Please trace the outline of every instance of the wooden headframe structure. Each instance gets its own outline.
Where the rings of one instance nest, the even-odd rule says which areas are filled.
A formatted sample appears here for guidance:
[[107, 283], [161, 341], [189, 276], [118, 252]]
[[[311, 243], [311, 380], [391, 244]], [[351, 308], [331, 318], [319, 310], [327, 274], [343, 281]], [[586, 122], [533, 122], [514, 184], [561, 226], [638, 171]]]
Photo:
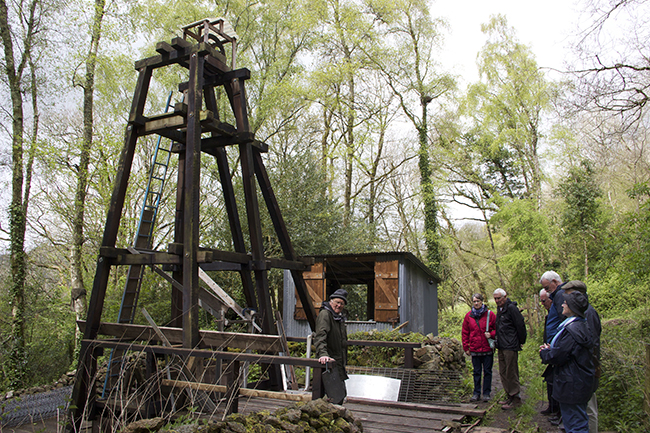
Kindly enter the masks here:
[[[268, 148], [266, 144], [255, 139], [249, 125], [245, 84], [250, 77], [248, 68], [235, 69], [236, 37], [224, 30], [224, 21], [220, 19], [205, 19], [183, 27], [183, 36], [156, 45], [157, 55], [137, 61], [135, 65], [138, 77], [100, 250], [85, 325], [73, 397], [72, 420], [77, 426], [83, 413], [92, 412], [93, 382], [96, 371], [97, 345], [93, 344], [104, 325], [101, 319], [110, 272], [115, 266], [132, 265], [159, 267], [172, 272], [164, 277], [171, 283], [171, 326], [182, 331], [180, 354], [199, 347], [202, 338], [198, 323], [200, 292], [200, 271], [229, 270], [240, 273], [247, 307], [256, 310], [262, 334], [278, 335], [273, 313], [267, 273], [272, 267], [290, 270], [311, 327], [315, 327], [315, 313], [301, 273], [314, 261], [297, 257], [292, 245], [261, 156]], [[155, 133], [176, 143], [173, 149], [178, 158], [178, 172], [174, 240], [165, 251], [137, 251], [115, 247], [137, 142], [139, 138]], [[235, 251], [225, 251], [200, 246], [199, 217], [201, 159], [206, 154], [216, 159]], [[188, 70], [188, 81], [179, 84], [179, 90], [185, 93], [184, 101], [175, 105], [173, 112], [148, 116], [143, 113], [154, 70], [171, 65], [179, 65]], [[284, 254], [282, 258], [265, 258], [261, 231], [260, 214], [256, 184], [258, 184]], [[227, 149], [238, 148], [250, 244], [246, 245], [230, 173]], [[220, 120], [215, 90], [222, 86], [234, 114], [235, 126]]]

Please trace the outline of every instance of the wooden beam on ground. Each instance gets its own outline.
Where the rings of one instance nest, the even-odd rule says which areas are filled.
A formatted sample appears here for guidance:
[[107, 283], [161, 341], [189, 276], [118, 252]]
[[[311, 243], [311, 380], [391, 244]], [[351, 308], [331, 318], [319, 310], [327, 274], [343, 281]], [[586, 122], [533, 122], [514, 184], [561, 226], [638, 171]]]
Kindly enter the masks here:
[[[242, 396], [249, 397], [256, 397], [267, 398], [277, 400], [300, 401], [311, 401], [312, 397], [311, 394], [299, 394], [271, 391], [250, 389], [246, 388], [240, 388], [238, 393]], [[227, 387], [223, 385], [217, 385], [184, 381], [163, 379], [160, 383], [164, 386], [167, 386], [175, 388], [187, 388], [209, 392], [217, 392], [224, 393], [227, 391]]]
[[451, 405], [431, 404], [406, 403], [402, 402], [394, 402], [378, 400], [374, 400], [356, 397], [348, 397], [347, 401], [351, 403], [357, 403], [367, 405], [371, 405], [394, 408], [406, 410], [413, 410], [433, 412], [450, 413], [466, 416], [483, 417], [486, 411], [485, 410], [477, 409], [475, 405], [461, 405], [455, 404]]

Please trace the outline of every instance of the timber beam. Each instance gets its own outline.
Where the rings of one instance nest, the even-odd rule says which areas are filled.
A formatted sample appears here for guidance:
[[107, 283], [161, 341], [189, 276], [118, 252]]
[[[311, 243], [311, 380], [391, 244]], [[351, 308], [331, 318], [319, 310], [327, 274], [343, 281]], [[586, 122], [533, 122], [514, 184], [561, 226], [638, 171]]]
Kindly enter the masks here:
[[[256, 262], [250, 254], [202, 248], [197, 252], [197, 260], [199, 264], [218, 263], [213, 269], [209, 266], [202, 266], [205, 270], [268, 270], [273, 268], [300, 271], [308, 270], [314, 261], [312, 257], [299, 257], [295, 260], [290, 260], [279, 258], [265, 258]], [[109, 264], [114, 266], [125, 265], [181, 265], [182, 244], [169, 244], [169, 252], [147, 251], [142, 251], [138, 254], [133, 254], [127, 249], [111, 247], [100, 247], [99, 256], [108, 259]], [[232, 264], [239, 265], [233, 268]]]
[[[259, 351], [266, 353], [275, 353], [283, 351], [279, 335], [272, 335], [226, 332], [199, 330], [200, 342], [198, 348], [208, 350], [224, 350], [228, 348]], [[156, 343], [163, 342], [152, 326], [118, 323], [101, 322], [99, 328], [99, 335], [113, 337], [124, 343], [134, 341], [146, 341]], [[171, 327], [158, 326], [158, 328], [172, 345], [182, 344], [182, 329]], [[77, 324], [82, 333], [86, 327], [86, 321], [78, 320]]]

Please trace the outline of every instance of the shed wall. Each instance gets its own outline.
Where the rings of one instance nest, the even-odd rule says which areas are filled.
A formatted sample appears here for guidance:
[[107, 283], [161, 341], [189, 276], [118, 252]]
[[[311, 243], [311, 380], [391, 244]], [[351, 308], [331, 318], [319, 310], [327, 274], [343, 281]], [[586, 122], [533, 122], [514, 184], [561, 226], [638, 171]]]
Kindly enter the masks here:
[[435, 282], [429, 283], [431, 281], [428, 275], [422, 272], [418, 266], [408, 260], [402, 260], [400, 264], [400, 296], [402, 297], [401, 308], [403, 312], [402, 318], [402, 322], [408, 320], [409, 323], [407, 327], [408, 331], [421, 333], [425, 335], [429, 333], [438, 334], [438, 318], [437, 285]]

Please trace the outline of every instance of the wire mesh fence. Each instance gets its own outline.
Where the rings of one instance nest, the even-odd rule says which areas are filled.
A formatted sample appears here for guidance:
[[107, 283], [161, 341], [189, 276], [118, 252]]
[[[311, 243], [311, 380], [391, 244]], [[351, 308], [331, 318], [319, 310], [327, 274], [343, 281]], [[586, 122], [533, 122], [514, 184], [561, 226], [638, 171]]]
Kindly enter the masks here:
[[462, 376], [460, 371], [450, 370], [439, 370], [435, 371], [411, 369], [346, 366], [348, 374], [369, 375], [387, 377], [401, 380], [398, 401], [413, 403], [438, 403], [442, 402], [457, 403], [461, 401], [462, 381]]
[[4, 427], [13, 427], [40, 420], [55, 417], [57, 413], [64, 414], [67, 410], [72, 390], [72, 386], [68, 386], [46, 392], [20, 396], [7, 400], [0, 404], [0, 424]]

